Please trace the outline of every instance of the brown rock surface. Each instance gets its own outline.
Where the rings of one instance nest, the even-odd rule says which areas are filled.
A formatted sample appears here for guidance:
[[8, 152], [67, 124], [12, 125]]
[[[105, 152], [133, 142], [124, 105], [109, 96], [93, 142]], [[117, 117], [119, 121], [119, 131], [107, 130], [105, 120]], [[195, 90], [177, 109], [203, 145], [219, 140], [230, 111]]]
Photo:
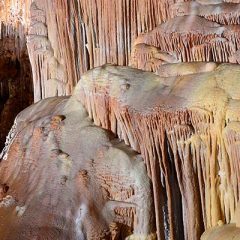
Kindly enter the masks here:
[[27, 51], [25, 35], [26, 35], [26, 30], [24, 25], [26, 21], [28, 12], [21, 11], [22, 6], [26, 4], [26, 1], [15, 0], [13, 1], [1, 1], [0, 6], [0, 148], [2, 151], [7, 134], [11, 127], [17, 114], [22, 110], [31, 104], [32, 104], [33, 100], [32, 77], [30, 64]]
[[[6, 136], [12, 125], [17, 114], [22, 110], [28, 106], [33, 102], [31, 69], [30, 64], [28, 58], [24, 53], [19, 59], [10, 54], [6, 53], [3, 51], [0, 57], [0, 130], [0, 149], [3, 148]], [[4, 40], [0, 40], [0, 49], [3, 50], [1, 47], [1, 43], [6, 41]], [[5, 51], [12, 51], [10, 49]], [[13, 59], [10, 58], [13, 57]]]
[[0, 164], [0, 182], [2, 186], [0, 204], [0, 240], [65, 239], [126, 239], [156, 239], [154, 218], [152, 206], [151, 184], [146, 172], [144, 163], [141, 157], [122, 142], [115, 138], [108, 132], [93, 125], [81, 104], [73, 97], [69, 99], [61, 97], [42, 101], [28, 108], [19, 114], [11, 131], [8, 138], [8, 143], [2, 153], [2, 160]]
[[[74, 0], [1, 0], [0, 8], [0, 148], [18, 112], [32, 103], [34, 95], [34, 102], [50, 97], [71, 95], [76, 84], [76, 89], [72, 97], [51, 98], [40, 102], [19, 114], [7, 138], [0, 165], [0, 239], [96, 239], [121, 239], [200, 240], [218, 240], [239, 239], [240, 217], [240, 190], [239, 143], [240, 77], [239, 73], [240, 53], [240, 0]], [[88, 70], [108, 63], [132, 67], [136, 69], [108, 65], [94, 69], [83, 75]], [[93, 125], [88, 115], [98, 126]], [[81, 103], [87, 108], [86, 113]]]

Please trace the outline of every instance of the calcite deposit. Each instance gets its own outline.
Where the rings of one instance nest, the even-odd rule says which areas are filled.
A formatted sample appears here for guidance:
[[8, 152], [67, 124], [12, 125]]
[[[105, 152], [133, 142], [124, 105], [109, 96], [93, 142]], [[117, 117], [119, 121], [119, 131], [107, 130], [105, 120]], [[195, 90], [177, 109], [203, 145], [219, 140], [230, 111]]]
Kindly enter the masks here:
[[74, 239], [126, 239], [156, 239], [152, 200], [151, 186], [142, 157], [116, 138], [109, 132], [93, 125], [80, 102], [74, 97], [70, 98], [62, 97], [45, 100], [28, 108], [18, 115], [13, 128], [9, 136], [9, 143], [2, 153], [3, 160], [0, 165], [1, 186], [0, 213], [0, 238], [9, 240], [16, 239]]
[[[4, 50], [0, 47], [0, 51], [2, 55], [0, 57], [0, 72], [1, 70], [0, 79], [0, 130], [0, 148], [4, 147], [5, 138], [12, 125], [15, 118], [18, 113], [22, 110], [28, 106], [33, 103], [31, 68], [28, 58], [25, 54], [21, 56], [21, 63], [17, 58], [11, 59], [11, 52], [9, 55], [8, 49]], [[6, 41], [0, 39], [0, 46], [2, 46], [2, 43]]]
[[[231, 223], [237, 221], [235, 215], [239, 198], [240, 176], [238, 160], [239, 111], [240, 105], [238, 90], [240, 86], [239, 65], [223, 64], [217, 67], [213, 64], [209, 71], [197, 73], [183, 72], [179, 77], [178, 64], [171, 64], [168, 68], [169, 76], [160, 77], [153, 74], [123, 67], [106, 66], [89, 71], [81, 80], [74, 93], [84, 105], [95, 124], [110, 130], [134, 149], [142, 154], [153, 184], [156, 223], [159, 239], [185, 239], [198, 240], [204, 230], [215, 226], [220, 222]], [[201, 63], [202, 69], [210, 68], [210, 63]], [[168, 232], [165, 231], [165, 226], [168, 226]]]
[[0, 148], [3, 148], [6, 136], [12, 125], [15, 117], [22, 110], [33, 103], [33, 95], [31, 67], [29, 61], [25, 38], [26, 30], [24, 26], [24, 21], [27, 17], [27, 12], [23, 12], [21, 17], [20, 14], [22, 5], [21, 1], [15, 1], [15, 6], [12, 1], [1, 1], [0, 4]]
[[0, 219], [0, 240], [57, 239], [81, 240], [120, 239], [141, 240], [240, 240], [240, 166], [239, 162], [240, 116], [240, 0], [0, 0], [0, 152]]

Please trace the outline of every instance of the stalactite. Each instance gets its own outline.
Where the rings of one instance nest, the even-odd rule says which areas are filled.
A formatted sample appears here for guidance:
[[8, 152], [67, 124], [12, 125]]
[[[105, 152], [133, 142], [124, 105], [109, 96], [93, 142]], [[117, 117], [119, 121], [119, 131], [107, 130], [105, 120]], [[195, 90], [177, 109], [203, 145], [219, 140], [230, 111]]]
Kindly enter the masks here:
[[186, 2], [179, 2], [174, 4], [171, 8], [172, 13], [172, 17], [181, 16], [191, 15], [195, 15], [203, 17], [210, 21], [216, 22], [220, 24], [232, 25], [236, 25], [240, 23], [239, 21], [240, 13], [239, 15], [240, 4], [232, 3], [227, 3], [219, 1], [214, 4], [214, 3], [207, 1], [209, 2], [203, 1], [205, 2], [197, 1], [190, 1]]
[[[229, 58], [239, 49], [237, 24], [239, 20], [238, 12], [239, 4], [235, 1], [212, 1], [210, 5], [207, 1], [183, 1], [173, 0], [169, 1], [145, 0], [140, 3], [136, 1], [123, 0], [119, 1], [101, 0], [66, 2], [62, 0], [47, 1], [49, 0], [15, 1], [5, 1], [7, 5], [3, 6], [3, 10], [14, 9], [11, 19], [5, 13], [4, 22], [13, 22], [8, 25], [7, 33], [11, 33], [14, 26], [21, 26], [16, 22], [21, 21], [23, 27], [16, 31], [23, 35], [28, 32], [28, 47], [31, 61], [34, 68], [35, 101], [51, 96], [71, 94], [74, 87], [80, 79], [82, 74], [88, 70], [106, 63], [111, 63], [121, 65], [130, 65], [140, 69], [156, 72], [161, 65], [171, 62], [211, 61], [220, 62], [229, 62]], [[35, 53], [35, 46], [42, 43], [41, 52]], [[41, 61], [33, 63], [40, 55]], [[17, 9], [23, 9], [22, 15]], [[235, 29], [232, 24], [236, 24]], [[183, 17], [174, 17], [179, 15]], [[40, 8], [36, 7], [40, 4]]]
[[[132, 54], [131, 66], [144, 70], [156, 72], [161, 65], [167, 62], [186, 62], [203, 61], [226, 62], [233, 61], [234, 55], [239, 48], [239, 26], [223, 26], [209, 21], [197, 16], [185, 16], [183, 17], [177, 17], [162, 24], [152, 31], [142, 35], [135, 41]], [[175, 58], [159, 62], [150, 61], [157, 55], [153, 53], [162, 52], [171, 56], [175, 56]], [[152, 64], [149, 69], [149, 60]]]
[[[170, 7], [176, 0], [167, 1], [145, 0], [143, 2], [124, 0], [119, 1], [101, 0], [67, 2], [60, 0], [51, 1], [45, 0], [43, 5], [45, 17], [39, 21], [45, 24], [35, 25], [34, 17], [30, 18], [30, 25], [28, 45], [31, 60], [36, 62], [36, 57], [34, 54], [34, 45], [42, 41], [37, 35], [42, 35], [38, 33], [31, 34], [31, 31], [38, 31], [39, 26], [43, 29], [44, 25], [52, 30], [44, 35], [50, 48], [41, 54], [49, 55], [51, 50], [63, 74], [60, 79], [53, 78], [45, 79], [50, 71], [57, 71], [58, 67], [49, 66], [47, 59], [43, 63], [43, 69], [39, 69], [38, 64], [31, 63], [35, 67], [34, 72], [40, 75], [34, 77], [36, 86], [35, 95], [35, 102], [46, 97], [58, 95], [66, 95], [70, 94], [83, 73], [90, 69], [106, 63], [111, 63], [121, 65], [128, 65], [130, 61], [130, 56], [133, 42], [140, 33], [149, 31], [153, 29], [159, 24], [170, 18]], [[150, 60], [148, 64], [149, 69], [155, 68], [155, 64], [161, 64], [161, 59], [171, 61], [176, 58], [166, 53], [161, 53], [155, 58]], [[55, 88], [56, 91], [42, 93], [42, 89], [37, 82], [41, 81], [37, 78], [44, 78], [42, 88], [49, 82], [51, 82], [51, 88]], [[36, 0], [31, 4], [33, 6], [43, 2]], [[31, 7], [31, 14], [37, 11]]]
[[[150, 182], [144, 183], [144, 178], [136, 179], [135, 165], [131, 165], [130, 179], [124, 172], [109, 166], [107, 161], [103, 164], [105, 154], [109, 149], [97, 152], [98, 162], [89, 159], [87, 169], [81, 169], [76, 177], [80, 188], [87, 192], [84, 201], [89, 201], [89, 205], [95, 212], [94, 193], [87, 191], [93, 180], [89, 176], [95, 176], [98, 183], [101, 201], [107, 202], [105, 207], [115, 216], [112, 222], [103, 221], [98, 228], [98, 216], [83, 221], [88, 239], [120, 238], [137, 239], [143, 237], [147, 239], [155, 239], [156, 224], [158, 239], [191, 240], [199, 240], [203, 231], [207, 230], [202, 239], [207, 239], [209, 231], [238, 231], [239, 223], [238, 219], [239, 211], [237, 205], [240, 199], [240, 170], [238, 162], [239, 152], [239, 76], [237, 66], [219, 64], [223, 63], [240, 63], [240, 27], [240, 0], [214, 0], [210, 3], [206, 0], [189, 1], [185, 0], [80, 0], [73, 1], [59, 0], [6, 0], [0, 2], [0, 52], [4, 59], [21, 69], [12, 73], [15, 80], [0, 78], [0, 129], [8, 129], [6, 121], [11, 106], [18, 106], [17, 100], [21, 99], [21, 109], [31, 102], [31, 83], [29, 59], [32, 67], [35, 102], [49, 97], [70, 95], [77, 84], [76, 90], [69, 104], [76, 98], [83, 103], [96, 125], [111, 131], [133, 149], [142, 154], [150, 178], [153, 184], [154, 209], [152, 209]], [[62, 186], [66, 183], [72, 161], [68, 154], [57, 148], [60, 132], [54, 135], [65, 118], [62, 114], [53, 117], [44, 127], [34, 126], [32, 141], [37, 143], [35, 147], [30, 146], [29, 154], [39, 157], [38, 153], [45, 150], [43, 142], [48, 139], [59, 162]], [[19, 143], [21, 139], [16, 133], [19, 125], [15, 123], [7, 138], [6, 145], [0, 157], [6, 160], [11, 152], [11, 147], [22, 154], [13, 157], [25, 156], [26, 149], [21, 152]], [[70, 108], [59, 100], [46, 100], [49, 111], [41, 109], [47, 116], [35, 112], [39, 118], [48, 118], [52, 110], [57, 111], [56, 102]], [[15, 205], [16, 199], [2, 194], [3, 188], [0, 183], [0, 206]], [[124, 66], [129, 65], [137, 69], [122, 67], [105, 66], [92, 71], [81, 77], [88, 70], [106, 63], [110, 63]], [[16, 211], [20, 216], [25, 206], [16, 206]], [[117, 149], [121, 149], [122, 145], [111, 142]], [[16, 95], [16, 86], [19, 86], [21, 94]], [[45, 106], [46, 102], [42, 102], [35, 108]], [[77, 220], [81, 219], [82, 205]], [[77, 234], [82, 234], [78, 225]], [[157, 73], [147, 73], [136, 69]], [[26, 94], [27, 102], [22, 98]], [[151, 223], [147, 227], [146, 220]], [[2, 131], [0, 135], [7, 135]], [[29, 192], [34, 191], [31, 186]], [[2, 60], [0, 56], [0, 68]]]
[[[170, 224], [170, 238], [175, 239], [184, 237], [173, 231], [181, 228], [173, 218], [176, 213], [182, 215], [185, 239], [200, 239], [203, 230], [216, 226], [219, 221], [229, 223], [234, 220], [236, 204], [239, 200], [239, 175], [237, 142], [238, 126], [234, 121], [239, 121], [239, 117], [234, 113], [239, 107], [239, 100], [232, 86], [237, 89], [236, 85], [239, 75], [237, 66], [221, 65], [218, 67], [214, 66], [207, 72], [194, 74], [186, 72], [179, 77], [173, 76], [162, 78], [136, 70], [111, 66], [107, 66], [93, 70], [82, 77], [80, 84], [76, 89], [75, 94], [83, 103], [89, 114], [96, 124], [112, 131], [121, 139], [143, 155], [149, 175], [153, 183], [156, 219], [159, 240], [164, 236], [164, 226], [160, 223]], [[182, 208], [173, 209], [175, 199], [172, 191], [177, 191], [178, 187], [182, 196], [177, 200]], [[164, 206], [163, 194], [167, 195], [167, 219], [163, 217], [164, 213], [160, 206]], [[175, 172], [176, 190], [170, 189], [173, 187], [171, 178]], [[171, 64], [168, 72], [174, 72], [177, 64]], [[232, 98], [231, 102], [227, 102], [227, 94]], [[213, 93], [215, 97], [209, 97]]]
[[0, 6], [0, 71], [1, 69], [0, 81], [0, 150], [3, 147], [7, 134], [10, 129], [17, 114], [26, 107], [32, 103], [32, 80], [30, 63], [28, 57], [25, 38], [27, 30], [25, 26], [28, 18], [29, 12], [22, 9], [22, 6], [28, 5], [28, 1], [15, 0], [11, 1], [1, 1]]

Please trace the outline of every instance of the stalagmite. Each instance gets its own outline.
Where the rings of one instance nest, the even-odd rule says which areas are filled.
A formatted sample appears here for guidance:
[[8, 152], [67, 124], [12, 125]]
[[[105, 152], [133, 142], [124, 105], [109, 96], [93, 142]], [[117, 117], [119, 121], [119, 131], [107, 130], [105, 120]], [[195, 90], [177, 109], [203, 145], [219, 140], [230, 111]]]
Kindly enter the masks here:
[[215, 227], [205, 232], [201, 238], [201, 240], [224, 240], [239, 239], [240, 237], [240, 223], [239, 225], [240, 217], [240, 205], [238, 204], [236, 209], [235, 218], [236, 223], [233, 224], [233, 223], [227, 225], [223, 225], [222, 221], [219, 221], [218, 226]]

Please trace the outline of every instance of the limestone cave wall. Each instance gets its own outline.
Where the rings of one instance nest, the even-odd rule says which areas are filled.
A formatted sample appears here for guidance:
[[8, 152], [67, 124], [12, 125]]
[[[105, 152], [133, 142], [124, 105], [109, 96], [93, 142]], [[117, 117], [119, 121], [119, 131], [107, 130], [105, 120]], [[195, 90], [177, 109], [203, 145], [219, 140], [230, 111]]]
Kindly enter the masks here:
[[[240, 1], [234, 0], [84, 0], [3, 0], [0, 4], [1, 37], [0, 44], [0, 148], [7, 135], [6, 144], [0, 156], [0, 227], [0, 238], [9, 240], [16, 239], [102, 239], [221, 240], [240, 239], [240, 170], [239, 166], [240, 54]], [[34, 104], [16, 116], [22, 110], [33, 102]]]
[[[1, 1], [0, 6], [0, 70], [1, 68], [0, 80], [0, 148], [4, 148], [5, 139], [12, 125], [17, 114], [29, 105], [33, 103], [33, 94], [32, 71], [26, 45], [26, 36], [27, 30], [24, 25], [24, 21], [20, 13], [23, 6], [18, 0], [14, 6], [10, 1]], [[28, 19], [26, 15], [24, 19]]]

